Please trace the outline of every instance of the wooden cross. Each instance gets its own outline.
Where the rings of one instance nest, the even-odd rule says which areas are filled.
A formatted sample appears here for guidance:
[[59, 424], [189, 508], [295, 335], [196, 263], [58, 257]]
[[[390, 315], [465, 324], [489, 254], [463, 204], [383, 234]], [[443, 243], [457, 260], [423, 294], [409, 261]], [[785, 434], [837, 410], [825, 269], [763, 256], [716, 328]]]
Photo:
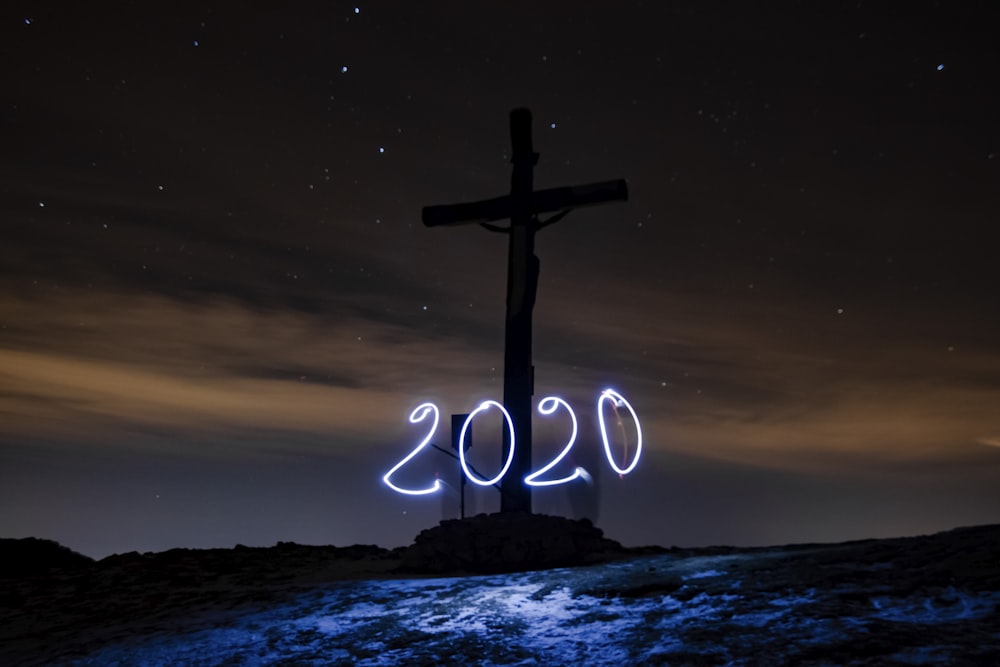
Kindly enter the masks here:
[[[531, 512], [531, 487], [522, 482], [531, 471], [531, 425], [532, 421], [531, 400], [534, 390], [534, 369], [532, 363], [532, 315], [538, 283], [539, 261], [534, 252], [535, 232], [556, 222], [575, 208], [615, 201], [627, 201], [627, 183], [621, 180], [533, 191], [533, 169], [539, 157], [532, 148], [531, 113], [528, 109], [514, 109], [510, 115], [513, 171], [510, 194], [492, 199], [461, 204], [425, 207], [422, 212], [423, 223], [428, 227], [479, 223], [488, 230], [509, 234], [503, 405], [511, 415], [514, 425], [515, 453], [511, 467], [501, 484], [501, 512]], [[501, 462], [506, 460], [510, 445], [504, 428], [505, 435]], [[544, 221], [537, 220], [537, 214], [551, 212], [556, 214]], [[500, 227], [491, 223], [505, 219], [511, 220], [509, 227]]]

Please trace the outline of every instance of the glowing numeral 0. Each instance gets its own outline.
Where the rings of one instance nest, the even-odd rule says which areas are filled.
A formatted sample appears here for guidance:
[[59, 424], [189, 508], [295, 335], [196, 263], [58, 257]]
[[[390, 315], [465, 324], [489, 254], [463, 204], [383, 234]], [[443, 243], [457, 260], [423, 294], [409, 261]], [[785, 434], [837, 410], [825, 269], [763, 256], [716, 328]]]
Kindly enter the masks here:
[[538, 405], [538, 412], [544, 415], [552, 415], [560, 404], [565, 407], [569, 414], [572, 422], [572, 433], [566, 445], [559, 455], [542, 468], [524, 478], [524, 483], [533, 486], [553, 486], [569, 482], [581, 476], [581, 470], [578, 466], [572, 474], [562, 479], [538, 481], [538, 477], [552, 468], [565, 457], [574, 444], [578, 433], [578, 426], [575, 413], [566, 401], [557, 397], [551, 396], [542, 399]]
[[[619, 393], [610, 389], [605, 389], [601, 394], [597, 403], [597, 409], [601, 434], [606, 455], [609, 463], [613, 469], [621, 475], [627, 474], [633, 470], [637, 464], [642, 451], [642, 434], [640, 424], [635, 411], [629, 402]], [[619, 405], [624, 405], [632, 416], [636, 427], [637, 441], [635, 455], [631, 463], [626, 468], [620, 468], [616, 463], [612, 454], [604, 417], [603, 405], [606, 400], [610, 400], [616, 412]]]
[[[487, 400], [482, 403], [466, 418], [460, 434], [458, 446], [461, 466], [467, 478], [474, 483], [481, 486], [491, 486], [499, 482], [507, 472], [512, 463], [515, 447], [514, 425], [511, 416], [501, 403], [491, 400]], [[509, 447], [506, 461], [497, 476], [489, 480], [485, 480], [472, 473], [465, 459], [465, 439], [472, 421], [478, 413], [487, 410], [491, 406], [495, 406], [502, 412], [508, 428], [509, 436]]]
[[383, 476], [384, 483], [397, 492], [409, 495], [424, 495], [437, 492], [441, 487], [441, 481], [436, 479], [432, 486], [424, 489], [412, 490], [397, 486], [390, 481], [390, 477], [419, 453], [423, 448], [427, 446], [437, 429], [439, 421], [439, 410], [434, 404], [427, 402], [416, 407], [409, 416], [410, 423], [417, 423], [423, 421], [429, 413], [433, 413], [433, 424], [423, 441]]

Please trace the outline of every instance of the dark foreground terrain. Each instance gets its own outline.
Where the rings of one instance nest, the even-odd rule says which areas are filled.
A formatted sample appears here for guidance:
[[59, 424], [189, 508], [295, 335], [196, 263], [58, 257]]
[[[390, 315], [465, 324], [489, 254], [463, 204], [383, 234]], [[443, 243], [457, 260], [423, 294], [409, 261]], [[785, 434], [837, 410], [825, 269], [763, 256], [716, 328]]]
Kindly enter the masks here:
[[499, 664], [842, 665], [1000, 665], [1000, 526], [984, 526], [921, 537], [756, 549], [721, 548], [624, 550], [606, 539], [581, 559], [595, 564], [521, 572], [432, 577], [399, 571], [433, 551], [425, 535], [421, 549], [387, 551], [376, 547], [313, 547], [284, 543], [268, 548], [186, 550], [113, 556], [96, 562], [44, 540], [0, 540], [6, 571], [0, 582], [0, 665], [292, 665]]

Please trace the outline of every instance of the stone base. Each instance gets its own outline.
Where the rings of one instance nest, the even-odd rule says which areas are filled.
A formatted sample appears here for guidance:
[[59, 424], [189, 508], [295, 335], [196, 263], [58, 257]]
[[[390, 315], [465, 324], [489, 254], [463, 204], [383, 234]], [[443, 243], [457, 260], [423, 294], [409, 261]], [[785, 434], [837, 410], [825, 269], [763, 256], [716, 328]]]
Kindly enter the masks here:
[[411, 545], [403, 551], [401, 569], [408, 572], [433, 574], [456, 573], [500, 573], [572, 566], [611, 560], [628, 553], [620, 543], [603, 537], [603, 532], [586, 519], [576, 520], [556, 516], [522, 513], [479, 514], [472, 518], [442, 521], [438, 526], [422, 531]]

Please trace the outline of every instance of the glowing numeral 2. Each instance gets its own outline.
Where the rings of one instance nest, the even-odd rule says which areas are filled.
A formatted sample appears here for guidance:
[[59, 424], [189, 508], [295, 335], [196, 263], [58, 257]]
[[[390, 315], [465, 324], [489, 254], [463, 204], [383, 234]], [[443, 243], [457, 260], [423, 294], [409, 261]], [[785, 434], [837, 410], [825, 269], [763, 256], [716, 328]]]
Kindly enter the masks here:
[[439, 410], [434, 404], [427, 402], [416, 407], [409, 416], [410, 423], [417, 423], [423, 421], [429, 413], [433, 413], [433, 424], [423, 441], [383, 476], [383, 482], [395, 491], [409, 495], [424, 495], [437, 492], [441, 489], [441, 481], [436, 479], [432, 486], [424, 489], [405, 489], [394, 484], [390, 480], [391, 476], [419, 453], [422, 449], [428, 445], [439, 424]]
[[[479, 486], [491, 486], [500, 482], [512, 464], [516, 445], [514, 424], [511, 416], [502, 404], [492, 400], [488, 400], [481, 403], [466, 419], [461, 430], [458, 444], [460, 465], [467, 479]], [[611, 389], [605, 389], [600, 395], [597, 402], [597, 410], [602, 440], [608, 462], [620, 476], [632, 472], [638, 463], [642, 449], [642, 432], [636, 412], [628, 401], [619, 393]], [[493, 407], [501, 411], [508, 430], [509, 446], [505, 462], [498, 474], [490, 479], [485, 479], [474, 473], [465, 458], [465, 443], [471, 424], [476, 415]], [[634, 457], [626, 467], [619, 467], [614, 459], [604, 417], [605, 401], [609, 401], [616, 414], [618, 407], [625, 406], [635, 423], [637, 438]], [[574, 445], [578, 434], [578, 423], [574, 412], [566, 401], [553, 395], [542, 399], [538, 405], [539, 414], [552, 415], [560, 405], [568, 411], [572, 426], [572, 433], [563, 450], [547, 464], [524, 478], [524, 483], [530, 486], [552, 486], [567, 483], [581, 477], [590, 478], [580, 466], [567, 476], [552, 480], [538, 480], [540, 476], [552, 469], [567, 455]], [[440, 480], [436, 480], [432, 486], [422, 489], [405, 489], [394, 484], [390, 478], [429, 444], [439, 424], [439, 409], [430, 402], [417, 406], [409, 416], [409, 421], [414, 424], [422, 421], [433, 412], [433, 423], [425, 438], [411, 452], [388, 471], [383, 477], [384, 483], [395, 491], [410, 495], [424, 495], [437, 492], [442, 488]]]
[[524, 483], [533, 486], [552, 486], [570, 482], [581, 475], [581, 470], [578, 466], [570, 476], [555, 480], [538, 481], [537, 477], [548, 471], [564, 458], [575, 443], [578, 432], [578, 423], [574, 412], [567, 402], [557, 397], [545, 397], [538, 403], [538, 412], [544, 415], [549, 415], [555, 412], [556, 408], [560, 405], [564, 406], [569, 413], [572, 423], [572, 433], [566, 445], [559, 455], [539, 470], [525, 477]]

